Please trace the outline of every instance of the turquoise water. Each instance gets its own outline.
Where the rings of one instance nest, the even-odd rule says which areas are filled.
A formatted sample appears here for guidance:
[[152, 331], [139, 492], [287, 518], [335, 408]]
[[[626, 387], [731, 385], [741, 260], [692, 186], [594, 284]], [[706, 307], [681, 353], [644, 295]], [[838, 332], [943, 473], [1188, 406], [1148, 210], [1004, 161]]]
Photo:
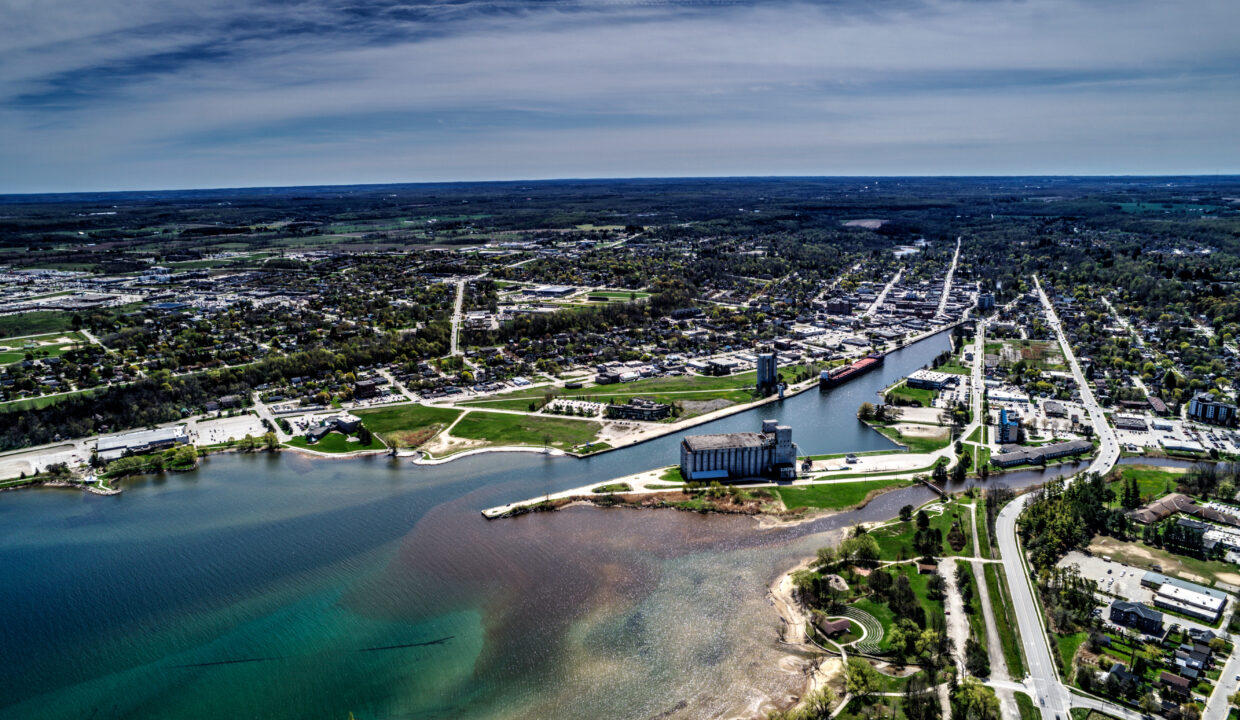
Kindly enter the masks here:
[[[860, 520], [890, 518], [902, 504], [930, 497], [920, 486], [884, 495], [865, 509], [790, 528], [759, 530], [752, 519], [661, 511], [579, 508], [488, 523], [478, 513], [485, 507], [674, 462], [676, 436], [583, 460], [524, 454], [478, 456], [427, 469], [386, 457], [333, 462], [293, 454], [211, 457], [195, 472], [136, 480], [118, 497], [99, 497], [62, 489], [0, 493], [0, 705], [0, 718], [347, 718], [563, 718], [728, 717], [747, 714], [799, 690], [802, 681], [777, 639], [778, 619], [764, 596], [769, 582], [824, 543], [828, 533]], [[765, 416], [790, 422], [803, 453], [882, 448], [889, 443], [854, 420], [855, 407], [892, 379], [926, 362], [947, 344], [942, 336], [890, 357], [884, 369], [823, 395], [813, 392], [695, 429], [694, 433], [752, 428]], [[1019, 484], [1043, 477], [1030, 474], [1005, 479]]]

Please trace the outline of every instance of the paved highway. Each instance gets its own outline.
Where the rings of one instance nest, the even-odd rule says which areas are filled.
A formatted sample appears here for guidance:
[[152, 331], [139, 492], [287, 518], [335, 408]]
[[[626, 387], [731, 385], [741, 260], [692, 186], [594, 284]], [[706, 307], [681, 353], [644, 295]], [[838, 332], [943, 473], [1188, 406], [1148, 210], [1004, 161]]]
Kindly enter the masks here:
[[[1060, 680], [1029, 574], [1026, 569], [1017, 536], [1017, 518], [1028, 502], [1029, 495], [1022, 495], [1007, 505], [997, 517], [997, 535], [1012, 599], [1012, 603], [1028, 665], [1033, 694], [1044, 720], [1063, 720], [1068, 717], [1070, 707], [1089, 707], [1126, 719], [1138, 720], [1142, 714], [1109, 703], [1072, 694]], [[1065, 336], [1059, 318], [1035, 275], [1034, 280], [1050, 326], [1057, 335], [1066, 359], [1079, 388], [1082, 401], [1101, 446], [1088, 471], [1106, 473], [1119, 458], [1119, 444], [1085, 378]]]

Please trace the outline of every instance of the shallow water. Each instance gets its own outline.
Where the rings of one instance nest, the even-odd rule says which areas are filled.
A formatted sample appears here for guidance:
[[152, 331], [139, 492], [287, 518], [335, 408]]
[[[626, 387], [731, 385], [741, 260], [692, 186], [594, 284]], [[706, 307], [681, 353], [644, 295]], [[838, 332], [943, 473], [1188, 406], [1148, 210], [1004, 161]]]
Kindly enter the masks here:
[[[0, 602], [6, 613], [0, 631], [0, 716], [30, 718], [340, 718], [569, 717], [734, 716], [799, 690], [801, 677], [779, 668], [788, 651], [777, 644], [778, 618], [764, 596], [770, 582], [826, 542], [827, 533], [860, 521], [891, 518], [901, 505], [928, 500], [932, 491], [919, 485], [884, 495], [863, 509], [796, 526], [759, 531], [753, 518], [583, 507], [488, 523], [478, 512], [486, 507], [675, 462], [677, 435], [583, 460], [514, 453], [478, 456], [427, 468], [384, 457], [339, 461], [312, 459], [294, 454], [211, 457], [196, 472], [136, 480], [120, 496], [100, 497], [61, 489], [0, 494]], [[855, 408], [887, 383], [928, 361], [948, 344], [942, 335], [890, 356], [884, 368], [822, 395], [816, 391], [691, 430], [696, 433], [754, 429], [765, 416], [791, 424], [803, 454], [889, 448], [889, 441], [855, 421]], [[990, 481], [1024, 486], [1053, 476], [1057, 471], [1012, 473]]]

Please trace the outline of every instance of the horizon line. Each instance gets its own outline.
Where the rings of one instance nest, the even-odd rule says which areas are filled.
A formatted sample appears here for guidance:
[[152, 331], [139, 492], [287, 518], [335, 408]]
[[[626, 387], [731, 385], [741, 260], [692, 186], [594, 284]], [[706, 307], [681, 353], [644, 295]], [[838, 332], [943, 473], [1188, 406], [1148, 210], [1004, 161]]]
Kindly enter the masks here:
[[822, 175], [712, 175], [690, 176], [673, 175], [519, 178], [476, 180], [454, 180], [388, 181], [353, 183], [323, 183], [303, 185], [249, 185], [160, 188], [143, 188], [14, 192], [0, 192], [0, 198], [22, 198], [46, 196], [117, 195], [140, 193], [217, 192], [345, 188], [372, 188], [397, 186], [494, 185], [520, 183], [556, 183], [662, 181], [760, 180], [903, 180], [908, 179], [931, 180], [1009, 179], [1026, 178], [1075, 180], [1124, 179], [1163, 179], [1240, 178], [1240, 171], [1234, 172], [1194, 173], [1190, 172], [1143, 174], [1126, 173], [1114, 174], [926, 174], [891, 175], [850, 174]]

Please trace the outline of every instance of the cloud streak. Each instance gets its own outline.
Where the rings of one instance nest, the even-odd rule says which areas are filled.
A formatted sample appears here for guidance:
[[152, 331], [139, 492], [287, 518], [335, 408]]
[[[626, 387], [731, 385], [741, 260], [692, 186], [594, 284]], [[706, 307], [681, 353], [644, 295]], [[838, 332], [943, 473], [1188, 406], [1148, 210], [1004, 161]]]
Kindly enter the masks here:
[[951, 174], [1236, 172], [1240, 155], [1229, 125], [1240, 107], [1240, 52], [1230, 34], [1240, 22], [1240, 4], [1203, 1], [1191, 10], [1149, 1], [1041, 0], [1037, 2], [926, 0], [809, 3], [559, 2], [178, 1], [126, 5], [125, 14], [101, 14], [93, 4], [51, 0], [17, 5], [0, 18], [0, 121], [0, 133], [17, 141], [0, 145], [0, 192], [583, 176], [739, 174]]

